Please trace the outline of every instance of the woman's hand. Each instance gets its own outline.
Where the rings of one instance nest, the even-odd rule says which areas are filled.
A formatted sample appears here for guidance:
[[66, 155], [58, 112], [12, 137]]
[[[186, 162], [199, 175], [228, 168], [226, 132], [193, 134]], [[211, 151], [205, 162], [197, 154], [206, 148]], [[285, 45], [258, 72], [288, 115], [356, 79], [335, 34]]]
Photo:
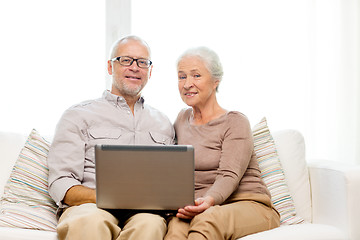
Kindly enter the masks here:
[[176, 213], [176, 217], [184, 219], [191, 219], [197, 215], [203, 212], [207, 209], [214, 205], [214, 198], [210, 196], [208, 196], [204, 198], [199, 198], [195, 200], [195, 206], [188, 206], [179, 209], [177, 215]]

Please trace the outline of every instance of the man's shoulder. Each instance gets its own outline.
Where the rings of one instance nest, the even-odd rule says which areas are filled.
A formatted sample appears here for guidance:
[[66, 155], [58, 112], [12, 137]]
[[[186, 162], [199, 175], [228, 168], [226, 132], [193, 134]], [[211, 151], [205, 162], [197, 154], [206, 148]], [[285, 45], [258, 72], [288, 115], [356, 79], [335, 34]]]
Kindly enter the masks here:
[[144, 109], [152, 113], [153, 114], [157, 114], [163, 116], [167, 118], [167, 116], [160, 110], [159, 109], [147, 104], [144, 104]]
[[105, 101], [99, 97], [98, 99], [86, 100], [75, 104], [67, 108], [64, 112], [62, 116], [63, 118], [72, 119], [76, 119], [85, 118], [89, 116], [89, 114], [91, 114], [95, 112], [98, 112], [98, 109], [101, 108], [101, 103]]
[[70, 110], [85, 109], [91, 107], [94, 105], [98, 104], [102, 102], [104, 102], [103, 98], [99, 98], [95, 99], [85, 100], [78, 103], [74, 104], [68, 108], [68, 110], [72, 111]]
[[157, 122], [157, 121], [162, 123], [163, 124], [168, 123], [166, 124], [172, 125], [170, 120], [166, 114], [160, 110], [154, 107], [147, 104], [144, 104], [144, 109], [147, 113], [145, 114], [148, 115], [153, 121]]
[[72, 105], [69, 109], [73, 109], [84, 108], [88, 107], [93, 104], [96, 100], [94, 99], [90, 100], [86, 100]]

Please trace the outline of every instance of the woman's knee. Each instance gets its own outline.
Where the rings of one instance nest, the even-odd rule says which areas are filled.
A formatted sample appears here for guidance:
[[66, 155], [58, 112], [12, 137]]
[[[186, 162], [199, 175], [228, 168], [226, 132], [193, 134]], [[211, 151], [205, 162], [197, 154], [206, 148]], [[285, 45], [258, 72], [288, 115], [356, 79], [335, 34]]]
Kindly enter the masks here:
[[193, 224], [195, 224], [199, 222], [208, 222], [208, 223], [212, 222], [217, 221], [217, 220], [222, 213], [221, 208], [220, 206], [212, 206], [205, 211], [200, 214], [197, 215], [193, 218], [192, 223]]
[[[190, 239], [194, 239], [198, 238], [199, 239], [223, 239], [224, 237], [224, 227], [223, 224], [225, 223], [220, 220], [224, 218], [220, 216], [223, 215], [222, 210], [221, 212], [220, 206], [213, 206], [202, 213], [194, 217], [191, 222], [189, 232], [189, 239], [192, 233], [193, 234], [198, 234], [197, 238], [192, 238]], [[199, 238], [200, 234], [204, 238]]]

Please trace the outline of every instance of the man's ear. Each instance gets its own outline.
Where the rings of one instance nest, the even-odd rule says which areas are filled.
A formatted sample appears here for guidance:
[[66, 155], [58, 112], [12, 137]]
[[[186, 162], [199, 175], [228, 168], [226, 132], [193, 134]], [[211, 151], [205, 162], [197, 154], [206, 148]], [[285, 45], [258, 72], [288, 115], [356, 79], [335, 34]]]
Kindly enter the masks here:
[[113, 65], [112, 67], [112, 61], [110, 60], [108, 60], [107, 64], [108, 64], [107, 68], [109, 76], [110, 74], [111, 76], [113, 72], [112, 69]]
[[153, 65], [151, 65], [149, 71], [149, 80], [151, 77], [153, 67]]

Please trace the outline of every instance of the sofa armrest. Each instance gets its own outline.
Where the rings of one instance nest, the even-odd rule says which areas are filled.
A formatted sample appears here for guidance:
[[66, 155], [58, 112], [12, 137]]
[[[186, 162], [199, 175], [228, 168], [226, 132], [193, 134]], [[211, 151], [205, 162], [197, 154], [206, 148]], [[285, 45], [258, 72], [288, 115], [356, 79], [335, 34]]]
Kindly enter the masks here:
[[347, 165], [339, 162], [321, 161], [316, 161], [308, 163], [309, 169], [312, 197], [313, 223], [316, 223], [332, 225], [338, 227], [348, 235], [349, 239], [360, 239], [360, 222], [359, 218], [360, 214], [360, 165]]

